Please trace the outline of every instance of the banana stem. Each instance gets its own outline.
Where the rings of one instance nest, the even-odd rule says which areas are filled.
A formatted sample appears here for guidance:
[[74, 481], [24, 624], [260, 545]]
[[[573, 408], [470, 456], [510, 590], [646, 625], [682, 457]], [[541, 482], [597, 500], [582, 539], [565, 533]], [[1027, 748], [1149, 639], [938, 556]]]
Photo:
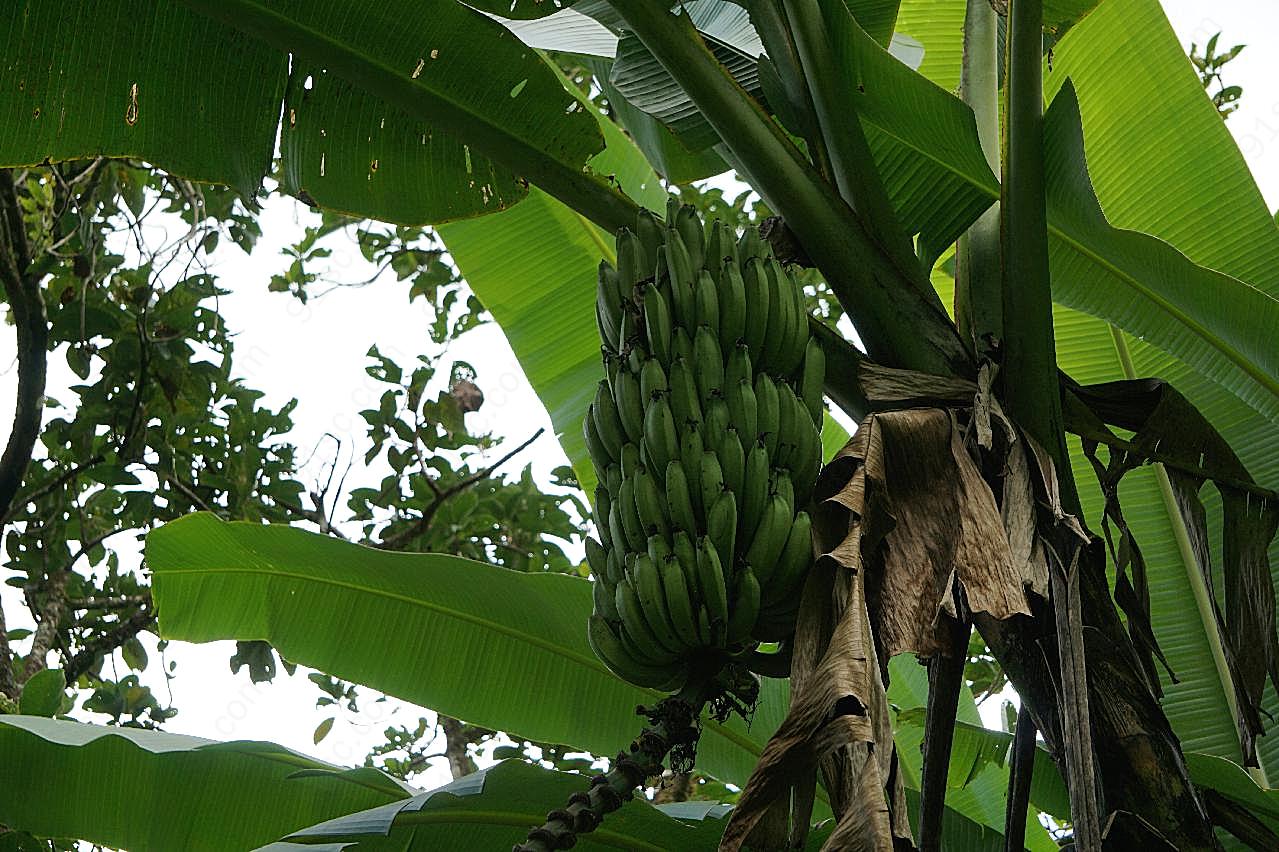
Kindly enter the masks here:
[[676, 747], [694, 744], [700, 732], [697, 725], [702, 709], [718, 689], [711, 679], [691, 680], [680, 692], [662, 700], [652, 708], [638, 707], [637, 713], [648, 717], [650, 722], [632, 743], [628, 753], [619, 753], [610, 772], [592, 777], [589, 791], [579, 791], [570, 796], [567, 807], [551, 811], [543, 824], [530, 830], [526, 841], [513, 847], [513, 852], [550, 852], [575, 846], [577, 835], [594, 831], [607, 814], [617, 810], [633, 797], [634, 791], [648, 778], [659, 773], [667, 754]]

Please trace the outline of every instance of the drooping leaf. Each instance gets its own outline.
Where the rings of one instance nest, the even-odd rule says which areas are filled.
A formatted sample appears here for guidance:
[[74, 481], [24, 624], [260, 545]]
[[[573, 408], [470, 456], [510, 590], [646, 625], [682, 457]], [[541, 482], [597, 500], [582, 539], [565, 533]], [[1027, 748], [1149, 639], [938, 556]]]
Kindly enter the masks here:
[[[1116, 521], [1124, 535], [1117, 554], [1112, 543], [1112, 555], [1119, 569], [1116, 596], [1132, 624], [1139, 622], [1143, 631], [1149, 631], [1149, 596], [1145, 565], [1122, 514], [1117, 496], [1118, 481], [1127, 471], [1154, 458], [1165, 459], [1166, 475], [1194, 563], [1210, 601], [1213, 624], [1223, 647], [1234, 690], [1237, 726], [1246, 763], [1255, 763], [1255, 739], [1264, 732], [1260, 711], [1261, 697], [1267, 677], [1279, 688], [1279, 638], [1276, 634], [1274, 590], [1266, 552], [1279, 526], [1279, 499], [1257, 489], [1234, 451], [1201, 413], [1169, 385], [1156, 381], [1110, 383], [1079, 388], [1074, 393], [1097, 417], [1134, 433], [1126, 446], [1110, 446], [1108, 465], [1099, 461], [1097, 442], [1115, 437], [1103, 424], [1095, 437], [1084, 436], [1083, 449], [1097, 471], [1107, 498], [1106, 515]], [[1210, 479], [1221, 496], [1221, 581], [1217, 580], [1207, 515], [1199, 490]], [[1135, 590], [1126, 582], [1124, 544], [1133, 554]], [[1134, 634], [1140, 649], [1146, 636]], [[1122, 591], [1138, 600], [1125, 603]]]
[[[525, 831], [543, 821], [547, 812], [562, 806], [571, 794], [588, 789], [588, 776], [547, 770], [518, 759], [509, 759], [432, 791], [366, 811], [339, 817], [288, 835], [284, 840], [309, 843], [345, 841], [360, 842], [359, 848], [383, 848], [383, 842], [398, 850], [487, 849], [503, 848], [523, 839]], [[575, 849], [590, 850], [641, 849], [716, 850], [723, 819], [711, 816], [696, 820], [675, 819], [641, 799], [634, 799], [609, 816], [599, 829], [579, 836]]]
[[1073, 86], [1065, 84], [1045, 114], [1047, 201], [1056, 238], [1052, 255], [1054, 299], [1060, 303], [1103, 318], [1193, 366], [1208, 379], [1229, 389], [1266, 416], [1279, 421], [1279, 349], [1272, 344], [1279, 335], [1279, 300], [1237, 279], [1198, 266], [1159, 239], [1110, 227], [1097, 201], [1086, 169], [1078, 109]]
[[[671, 129], [690, 151], [700, 151], [719, 143], [719, 137], [702, 114], [668, 73], [634, 34], [627, 34], [621, 38], [610, 78], [611, 85], [633, 106], [651, 115]], [[765, 51], [745, 9], [732, 3], [703, 0], [692, 0], [684, 8], [710, 49], [746, 91], [758, 98], [760, 91], [756, 58]]]
[[[177, 849], [212, 852], [252, 848], [319, 821], [409, 796], [412, 790], [373, 770], [363, 770], [358, 784], [336, 768], [273, 744], [257, 742], [216, 742], [199, 738], [133, 728], [99, 726], [27, 716], [0, 716], [0, 790], [0, 825], [46, 837], [74, 837], [113, 847], [159, 852]], [[113, 789], [109, 779], [128, 779]], [[296, 777], [304, 770], [325, 770]]]
[[[538, 161], [555, 168], [579, 169], [600, 147], [601, 139], [590, 116], [581, 111], [543, 59], [494, 20], [460, 4], [443, 4], [424, 15], [416, 6], [384, 3], [367, 6], [358, 15], [344, 14], [345, 6], [309, 2], [269, 6], [253, 0], [232, 7], [194, 2], [190, 4], [295, 54], [294, 72], [285, 107], [282, 133], [283, 187], [329, 208], [409, 224], [443, 221], [502, 208], [524, 196], [516, 178], [537, 172]], [[483, 56], [490, 70], [482, 76], [472, 73], [476, 56]], [[495, 167], [490, 158], [506, 163], [506, 168]]]
[[[1195, 262], [1237, 278], [1272, 296], [1279, 296], [1279, 232], [1237, 147], [1185, 58], [1184, 49], [1155, 0], [1107, 0], [1056, 45], [1052, 70], [1044, 77], [1050, 95], [1069, 77], [1077, 90], [1083, 117], [1085, 154], [1094, 189], [1112, 225], [1150, 233], [1169, 242]], [[1152, 624], [1179, 682], [1164, 679], [1165, 708], [1184, 749], [1242, 760], [1226, 694], [1231, 690], [1223, 659], [1214, 649], [1211, 610], [1192, 577], [1197, 573], [1173, 505], [1156, 468], [1142, 468], [1125, 476], [1120, 494], [1127, 519], [1142, 546], [1150, 574]], [[1148, 343], [1115, 332], [1104, 323], [1062, 307], [1055, 308], [1058, 363], [1084, 384], [1157, 375], [1182, 392], [1220, 431], [1259, 483], [1279, 483], [1279, 444], [1273, 441], [1274, 421], [1259, 414], [1230, 391]], [[1088, 464], [1076, 446], [1072, 457], [1088, 520], [1095, 524], [1103, 506]], [[1267, 736], [1259, 741], [1260, 766], [1272, 776], [1279, 771], [1279, 738]], [[1279, 699], [1268, 692], [1263, 707], [1272, 714], [1279, 709]], [[1142, 122], [1130, 120], [1137, 104], [1142, 111]], [[1271, 545], [1272, 567], [1279, 558], [1279, 547]], [[1217, 511], [1210, 494], [1209, 513]]]
[[[634, 707], [653, 703], [660, 693], [629, 686], [609, 673], [586, 644], [586, 624], [593, 605], [589, 581], [568, 575], [521, 573], [448, 555], [390, 553], [287, 527], [224, 522], [199, 513], [161, 527], [148, 536], [147, 553], [161, 635], [194, 642], [225, 638], [266, 640], [290, 660], [474, 723], [541, 741], [569, 745], [600, 754], [613, 754], [630, 742], [642, 725]], [[759, 708], [749, 728], [738, 717], [726, 723], [704, 720], [697, 764], [725, 782], [743, 781], [786, 706], [786, 682], [766, 679]]]
[[[0, 145], [0, 163], [23, 164], [104, 154], [142, 157], [186, 178], [230, 183], [246, 196], [252, 195], [269, 166], [291, 50], [294, 70], [283, 115], [283, 186], [301, 198], [340, 211], [407, 223], [437, 222], [487, 212], [518, 201], [525, 191], [520, 178], [556, 185], [562, 194], [612, 209], [619, 199], [581, 167], [602, 144], [592, 118], [579, 109], [542, 58], [491, 18], [460, 4], [444, 4], [427, 16], [411, 3], [381, 3], [350, 16], [341, 3], [187, 2], [183, 5], [150, 0], [142, 5], [72, 3], [53, 16], [35, 3], [15, 6], [4, 30], [9, 41], [0, 83], [0, 111], [14, 131]], [[49, 56], [77, 56], [76, 73], [67, 73]], [[481, 55], [490, 66], [484, 75], [470, 73]]]
[[272, 146], [287, 69], [286, 56], [174, 3], [157, 0], [91, 2], [76, 0], [66, 3], [12, 2], [0, 16], [0, 127], [0, 164], [26, 165], [99, 156], [130, 157], [158, 163], [173, 173], [191, 179], [229, 184], [245, 196], [251, 196], [270, 167]]

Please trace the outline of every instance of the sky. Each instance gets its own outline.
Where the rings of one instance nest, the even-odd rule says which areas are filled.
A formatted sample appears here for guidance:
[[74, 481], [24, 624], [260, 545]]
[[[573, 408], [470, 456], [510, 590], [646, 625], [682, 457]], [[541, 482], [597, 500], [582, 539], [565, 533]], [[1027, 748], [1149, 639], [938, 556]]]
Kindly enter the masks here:
[[[264, 235], [251, 257], [233, 249], [218, 249], [212, 270], [233, 293], [221, 300], [220, 309], [236, 336], [236, 367], [247, 385], [266, 392], [264, 404], [277, 408], [295, 395], [299, 400], [292, 439], [303, 453], [329, 432], [362, 454], [366, 436], [358, 411], [374, 404], [382, 388], [364, 373], [370, 344], [405, 364], [430, 347], [425, 308], [407, 302], [407, 287], [389, 276], [361, 289], [339, 289], [305, 306], [282, 294], [266, 292], [267, 280], [289, 263], [278, 251], [298, 238], [304, 225], [315, 223], [311, 213], [292, 201], [273, 198], [261, 219]], [[270, 740], [333, 763], [357, 765], [389, 724], [412, 726], [424, 711], [393, 701], [375, 703], [376, 692], [364, 688], [361, 714], [342, 711], [329, 736], [316, 746], [310, 732], [332, 712], [314, 707], [319, 693], [301, 671], [291, 678], [282, 673], [273, 684], [253, 685], [244, 670], [232, 676], [228, 664], [233, 642], [201, 644], [172, 643], [165, 657], [177, 663], [176, 677], [167, 688], [155, 664], [143, 679], [166, 701], [169, 687], [180, 714], [164, 725], [168, 731], [220, 739]], [[1163, 0], [1165, 8], [1183, 45], [1202, 43], [1221, 30], [1220, 46], [1249, 45], [1227, 68], [1228, 82], [1244, 87], [1242, 106], [1227, 123], [1256, 177], [1271, 210], [1279, 208], [1279, 4], [1269, 0]], [[486, 401], [480, 411], [469, 415], [472, 431], [490, 430], [516, 444], [544, 425], [548, 432], [507, 466], [511, 473], [530, 463], [541, 482], [565, 459], [552, 435], [548, 416], [528, 384], [500, 330], [491, 324], [471, 332], [453, 345], [447, 356], [474, 363]], [[0, 329], [0, 423], [11, 424], [15, 381], [13, 328]], [[365, 265], [353, 243], [330, 240], [332, 277], [349, 281], [362, 279]], [[12, 588], [0, 587], [10, 628], [30, 626], [28, 614]], [[51, 364], [50, 393], [54, 396], [74, 380], [64, 363]], [[426, 788], [448, 781], [447, 767], [442, 762], [414, 783]], [[984, 707], [993, 722], [999, 711], [993, 700]], [[146, 634], [144, 644], [154, 653], [154, 637]], [[154, 232], [147, 237], [162, 240], [165, 234]]]

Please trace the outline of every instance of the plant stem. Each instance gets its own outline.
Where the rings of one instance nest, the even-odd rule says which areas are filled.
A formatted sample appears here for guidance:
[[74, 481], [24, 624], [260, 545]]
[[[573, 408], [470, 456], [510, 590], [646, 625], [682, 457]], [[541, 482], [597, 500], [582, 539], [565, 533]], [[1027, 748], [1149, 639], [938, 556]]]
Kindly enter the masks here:
[[755, 185], [800, 238], [804, 247], [853, 319], [870, 355], [881, 362], [935, 373], [969, 375], [972, 363], [923, 272], [908, 278], [885, 255], [860, 218], [815, 171], [776, 124], [715, 59], [686, 15], [671, 15], [664, 4], [641, 0], [610, 0], [614, 8], [685, 91], [714, 128]]
[[[1067, 513], [1082, 516], [1065, 443], [1056, 360], [1049, 269], [1044, 171], [1042, 85], [1042, 0], [1013, 0], [1009, 18], [1006, 78], [1008, 149], [1002, 200], [1004, 353], [1004, 401], [1014, 420], [1049, 453], [1056, 467], [1061, 499]], [[1101, 848], [1101, 819], [1096, 774], [1093, 768], [1092, 728], [1085, 665], [1080, 586], [1080, 544], [1067, 534], [1053, 536], [1049, 566], [1061, 674], [1060, 692], [1067, 775], [1076, 846], [1083, 852], [1095, 852]]]
[[949, 657], [938, 653], [927, 662], [928, 692], [923, 749], [923, 766], [920, 795], [919, 852], [940, 852], [950, 760], [960, 691], [963, 687], [970, 623], [954, 621], [950, 626]]
[[26, 473], [40, 430], [46, 381], [48, 326], [41, 290], [42, 272], [37, 271], [30, 254], [16, 188], [10, 170], [0, 170], [0, 282], [13, 315], [17, 333], [18, 382], [12, 431], [0, 459], [0, 517], [8, 516]]
[[[979, 217], [960, 238], [957, 245], [955, 285], [955, 313], [961, 336], [976, 354], [984, 355], [1003, 339], [999, 207], [997, 201]], [[988, 0], [968, 0], [964, 28], [964, 47], [960, 83], [960, 98], [973, 109], [981, 146], [988, 164], [994, 173], [1000, 173], [1000, 137], [998, 91], [998, 34], [997, 17]]]
[[[840, 195], [855, 211], [884, 252], [901, 269], [913, 275], [919, 266], [909, 237], [901, 227], [875, 165], [857, 113], [855, 95], [838, 73], [844, 66], [838, 61], [829, 35], [833, 30], [824, 23], [823, 11], [815, 0], [782, 0], [799, 55], [814, 109]], [[841, 2], [835, 14], [851, 15]]]
[[651, 713], [642, 708], [636, 710], [652, 720], [630, 746], [629, 754], [620, 752], [609, 772], [592, 778], [589, 791], [573, 793], [566, 808], [551, 811], [543, 824], [530, 830], [526, 841], [513, 847], [513, 852], [550, 852], [575, 846], [577, 835], [594, 831], [608, 814], [618, 809], [633, 797], [633, 793], [647, 778], [661, 773], [663, 761], [674, 746], [697, 742], [697, 721], [703, 707], [716, 689], [709, 680], [691, 680], [679, 693], [659, 701]]
[[[788, 99], [795, 108], [802, 109], [809, 121], [816, 125], [813, 103], [806, 82], [794, 39], [780, 6], [781, 0], [750, 0], [748, 6], [752, 23], [759, 34], [770, 59], [776, 68]], [[821, 132], [810, 132], [806, 129], [805, 138], [812, 161], [820, 174], [828, 176], [834, 171]]]
[[1023, 707], [1018, 712], [1012, 748], [1004, 830], [1006, 852], [1021, 852], [1024, 848], [1025, 831], [1031, 784], [1033, 775], [1037, 727], [1029, 712]]

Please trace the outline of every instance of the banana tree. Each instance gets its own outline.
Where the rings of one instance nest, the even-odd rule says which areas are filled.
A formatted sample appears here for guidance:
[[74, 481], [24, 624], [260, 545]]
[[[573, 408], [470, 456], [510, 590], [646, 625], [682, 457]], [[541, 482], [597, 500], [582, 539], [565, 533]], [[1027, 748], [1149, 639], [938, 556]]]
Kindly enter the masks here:
[[[711, 773], [747, 786], [723, 833], [725, 848], [762, 840], [779, 815], [803, 839], [812, 809], [840, 817], [830, 848], [909, 841], [934, 850], [972, 821], [1003, 833], [1012, 848], [1038, 843], [1026, 801], [1046, 810], [1036, 734], [1065, 780], [1077, 847], [1163, 842], [1179, 849], [1217, 848], [1216, 825], [1257, 848], [1274, 848], [1276, 821], [1265, 790], [1279, 754], [1261, 722], [1278, 704], [1264, 681], [1278, 681], [1272, 577], [1279, 455], [1268, 437], [1279, 414], [1279, 231], [1155, 0], [1012, 0], [1005, 15], [983, 0], [751, 0], [745, 4], [583, 0], [565, 12], [534, 1], [374, 3], [154, 0], [145, 4], [17, 4], [10, 10], [0, 83], [0, 163], [15, 165], [99, 154], [140, 157], [187, 177], [254, 191], [268, 170], [278, 127], [281, 188], [309, 204], [395, 222], [438, 224], [456, 262], [511, 341], [588, 493], [595, 480], [580, 424], [601, 377], [594, 280], [600, 259], [616, 265], [611, 234], [634, 224], [641, 208], [665, 211], [661, 178], [686, 181], [732, 167], [780, 217], [770, 228], [775, 256], [817, 270], [854, 324], [861, 349], [810, 317], [827, 353], [826, 396], [863, 426], [823, 474], [824, 496], [839, 498], [807, 587], [791, 661], [795, 691], [786, 720], [786, 682], [766, 680], [750, 735], [726, 721], [722, 741], [704, 734], [698, 757]], [[161, 630], [174, 638], [266, 638], [312, 662], [406, 695], [509, 729], [605, 751], [617, 725], [576, 732], [569, 695], [625, 716], [637, 701], [584, 650], [585, 612], [537, 620], [506, 607], [492, 634], [545, 650], [554, 684], [535, 709], [510, 701], [448, 693], [415, 668], [315, 640], [342, 589], [399, 607], [412, 597], [394, 567], [370, 564], [360, 584], [310, 573], [326, 557], [302, 543], [271, 551], [180, 521], [152, 555]], [[1006, 822], [951, 787], [966, 705], [961, 663], [974, 624], [1022, 698], [1007, 777]], [[891, 656], [910, 650], [927, 658], [922, 764], [890, 745], [891, 719], [857, 727], [871, 705], [887, 707], [908, 676]], [[613, 119], [568, 87], [536, 46], [586, 55], [598, 70]], [[578, 796], [529, 837], [532, 850], [600, 824], [602, 798]], [[475, 624], [466, 594], [415, 611]], [[923, 48], [917, 71], [888, 52], [894, 38]], [[207, 592], [236, 587], [246, 606], [203, 607]], [[854, 663], [861, 668], [814, 691], [813, 672]], [[617, 805], [637, 779], [634, 771], [606, 778]], [[828, 615], [860, 653], [832, 653]], [[841, 721], [836, 739], [804, 723], [812, 715]], [[878, 743], [887, 763], [847, 747]], [[954, 245], [956, 278], [937, 272]], [[1252, 783], [1211, 760], [1249, 767]], [[961, 520], [944, 530], [929, 521], [948, 512]], [[932, 459], [903, 475], [899, 459]], [[507, 673], [523, 663], [506, 647]], [[899, 745], [916, 728], [897, 723]]]

